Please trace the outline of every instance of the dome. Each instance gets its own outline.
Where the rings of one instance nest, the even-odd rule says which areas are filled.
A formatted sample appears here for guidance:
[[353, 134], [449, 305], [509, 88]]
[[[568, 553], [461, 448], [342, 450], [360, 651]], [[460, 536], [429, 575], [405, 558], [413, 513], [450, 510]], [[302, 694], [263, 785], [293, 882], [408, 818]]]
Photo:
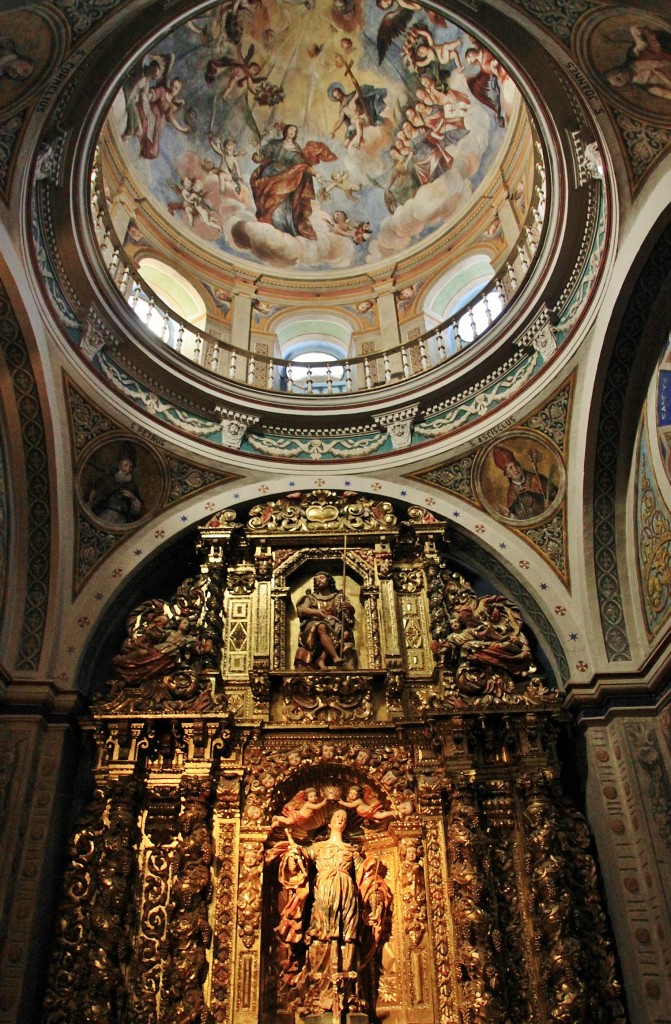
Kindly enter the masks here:
[[[561, 170], [547, 166], [538, 125], [548, 124], [546, 111], [532, 105], [532, 87], [478, 26], [416, 3], [310, 0], [309, 4], [249, 1], [234, 5], [205, 5], [157, 30], [125, 65], [108, 91], [93, 164], [90, 199], [96, 239], [114, 283], [114, 305], [120, 292], [135, 313], [130, 332], [153, 363], [178, 375], [171, 390], [188, 391], [194, 364], [204, 387], [222, 391], [231, 416], [246, 413], [248, 388], [266, 393], [265, 426], [281, 432], [287, 397], [297, 396], [323, 418], [325, 398], [339, 403], [340, 428], [358, 434], [369, 429], [367, 392], [375, 389], [393, 414], [407, 392], [407, 380], [422, 377], [423, 407], [445, 401], [449, 380], [456, 394], [514, 366], [514, 311], [535, 276], [537, 283], [551, 269], [566, 211], [547, 200], [548, 176]], [[306, 338], [316, 321], [345, 324], [335, 349], [319, 344], [299, 360], [283, 325], [291, 321]], [[197, 320], [184, 314], [184, 292], [199, 295]], [[539, 315], [526, 301], [524, 317]], [[586, 233], [593, 233], [594, 216], [587, 218]]]
[[[120, 177], [143, 207], [141, 219], [152, 236], [162, 231], [166, 241], [233, 271], [262, 272], [293, 282], [390, 271], [399, 261], [414, 260], [473, 214], [477, 196], [502, 188], [501, 169], [511, 145], [530, 141], [529, 115], [513, 77], [500, 59], [470, 30], [417, 4], [399, 8], [385, 0], [361, 4], [360, 0], [315, 0], [305, 4], [245, 2], [235, 6], [217, 5], [181, 22], [138, 54], [115, 96], [103, 130], [110, 180]], [[506, 184], [522, 203], [528, 201], [528, 166], [521, 165]], [[485, 240], [504, 236], [502, 225], [490, 210], [485, 224], [474, 223]]]

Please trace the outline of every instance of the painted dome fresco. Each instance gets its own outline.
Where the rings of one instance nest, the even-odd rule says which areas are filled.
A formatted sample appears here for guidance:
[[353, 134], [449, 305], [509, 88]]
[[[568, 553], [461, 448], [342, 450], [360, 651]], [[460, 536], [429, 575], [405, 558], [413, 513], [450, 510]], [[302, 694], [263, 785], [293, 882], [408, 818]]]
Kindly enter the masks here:
[[238, 265], [281, 275], [314, 272], [372, 272], [435, 241], [463, 215], [496, 166], [516, 119], [527, 115], [516, 85], [496, 55], [465, 29], [410, 0], [226, 0], [179, 25], [145, 50], [125, 77], [107, 119], [106, 134], [127, 179], [172, 233]]

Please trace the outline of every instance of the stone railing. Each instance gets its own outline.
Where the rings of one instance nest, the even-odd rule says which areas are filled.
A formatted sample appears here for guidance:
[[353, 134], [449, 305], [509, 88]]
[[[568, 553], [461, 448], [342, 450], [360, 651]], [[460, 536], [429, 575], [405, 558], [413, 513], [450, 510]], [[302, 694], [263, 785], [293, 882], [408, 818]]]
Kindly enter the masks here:
[[528, 271], [539, 244], [545, 209], [545, 177], [542, 163], [537, 163], [533, 203], [516, 243], [511, 250], [511, 259], [485, 286], [479, 294], [444, 321], [396, 346], [376, 352], [339, 361], [306, 364], [254, 352], [205, 331], [199, 330], [168, 307], [145, 281], [117, 237], [106, 204], [100, 168], [95, 166], [91, 180], [91, 208], [97, 241], [111, 279], [140, 320], [169, 347], [219, 377], [259, 389], [303, 396], [349, 394], [387, 386], [405, 378], [413, 377], [446, 363], [486, 333], [509, 305]]

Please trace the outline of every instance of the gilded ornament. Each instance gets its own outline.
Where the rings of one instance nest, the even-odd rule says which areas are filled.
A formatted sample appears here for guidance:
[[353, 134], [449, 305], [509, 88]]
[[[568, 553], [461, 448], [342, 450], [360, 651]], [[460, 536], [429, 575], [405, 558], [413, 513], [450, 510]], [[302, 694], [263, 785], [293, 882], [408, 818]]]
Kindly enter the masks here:
[[[585, 1020], [618, 1024], [624, 1019], [586, 825], [559, 788], [555, 737], [561, 724], [557, 698], [538, 681], [520, 615], [503, 597], [479, 595], [449, 567], [440, 544], [445, 528], [419, 509], [400, 524], [391, 504], [323, 490], [257, 505], [244, 525], [224, 511], [201, 530], [205, 565], [168, 600], [147, 600], [129, 615], [126, 641], [112, 664], [110, 688], [91, 703], [95, 793], [73, 836], [45, 1006], [45, 1024], [84, 1024], [95, 1019], [117, 1024], [233, 1024], [234, 1020], [284, 1024], [315, 1015], [340, 1024], [389, 1019], [448, 1024]], [[354, 604], [319, 567], [340, 565], [360, 581], [361, 623], [354, 621]], [[288, 597], [310, 571], [323, 578], [314, 588], [298, 629], [292, 622]], [[427, 648], [434, 639], [441, 662], [433, 676], [408, 666], [411, 651]], [[633, 737], [652, 782], [659, 780], [653, 742]], [[300, 669], [292, 666], [299, 630]], [[233, 657], [245, 658], [243, 667], [229, 671]]]

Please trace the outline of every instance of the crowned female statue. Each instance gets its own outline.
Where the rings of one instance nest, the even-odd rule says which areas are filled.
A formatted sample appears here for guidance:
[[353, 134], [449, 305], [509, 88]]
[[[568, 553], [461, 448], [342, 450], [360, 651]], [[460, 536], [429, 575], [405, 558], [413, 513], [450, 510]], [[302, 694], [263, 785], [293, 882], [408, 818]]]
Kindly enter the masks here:
[[287, 1009], [296, 1009], [301, 1017], [342, 1024], [348, 1015], [359, 1012], [362, 1020], [374, 1019], [374, 986], [370, 982], [373, 963], [389, 935], [391, 894], [384, 878], [385, 868], [374, 856], [364, 857], [358, 847], [343, 839], [348, 820], [346, 810], [338, 809], [331, 815], [328, 838], [306, 847], [299, 846], [287, 831], [287, 840], [276, 843], [267, 853], [267, 861], [280, 857], [278, 875], [281, 889], [278, 901], [280, 919], [275, 931], [280, 940], [279, 960]]

